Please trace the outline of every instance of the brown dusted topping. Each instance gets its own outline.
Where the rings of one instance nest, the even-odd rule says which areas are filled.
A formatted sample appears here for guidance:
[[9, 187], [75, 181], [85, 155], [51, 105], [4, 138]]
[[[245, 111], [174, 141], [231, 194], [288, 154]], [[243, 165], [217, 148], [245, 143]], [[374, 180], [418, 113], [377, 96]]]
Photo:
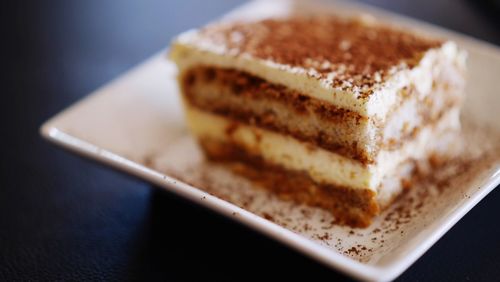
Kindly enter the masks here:
[[256, 22], [239, 22], [214, 24], [201, 29], [197, 39], [204, 43], [208, 42], [210, 46], [215, 46], [231, 55], [240, 55], [245, 54], [274, 63], [287, 66], [290, 71], [304, 71], [308, 76], [324, 80], [333, 87], [358, 92], [362, 98], [372, 91], [372, 86], [383, 81], [390, 74], [392, 68], [411, 68], [417, 64], [422, 56], [428, 49], [440, 46], [442, 41], [423, 37], [379, 23], [367, 23], [355, 18], [347, 19], [331, 16], [317, 16], [313, 17], [295, 17], [284, 19], [268, 19]]
[[331, 239], [331, 237], [330, 233], [326, 232], [324, 232], [323, 235], [318, 235], [317, 237], [319, 240], [326, 241]]
[[358, 255], [360, 252], [357, 248], [353, 246], [354, 247], [352, 247], [343, 253], [350, 254], [354, 254]]
[[262, 215], [265, 219], [270, 221], [274, 221], [274, 220], [273, 216], [266, 212], [265, 211]]

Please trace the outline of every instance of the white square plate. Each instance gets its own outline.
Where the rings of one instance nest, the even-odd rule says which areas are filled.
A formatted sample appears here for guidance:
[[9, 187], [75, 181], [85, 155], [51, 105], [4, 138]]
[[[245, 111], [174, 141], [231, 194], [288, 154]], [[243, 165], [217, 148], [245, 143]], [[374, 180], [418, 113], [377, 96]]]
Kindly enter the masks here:
[[[165, 52], [161, 52], [134, 69], [98, 90], [45, 123], [41, 129], [42, 135], [51, 142], [139, 177], [251, 227], [331, 267], [362, 280], [386, 281], [396, 278], [414, 262], [475, 205], [500, 183], [500, 165], [496, 160], [472, 170], [467, 168], [447, 182], [453, 189], [414, 189], [377, 219], [368, 229], [353, 229], [332, 224], [333, 218], [322, 210], [296, 205], [279, 200], [253, 184], [216, 165], [205, 162], [200, 151], [185, 129], [175, 78], [175, 67], [165, 59]], [[334, 4], [337, 12], [350, 13], [363, 11], [395, 21], [399, 25], [426, 30], [455, 40], [469, 52], [468, 97], [463, 116], [463, 124], [476, 124], [482, 127], [469, 126], [464, 129], [471, 137], [465, 140], [471, 143], [494, 138], [483, 135], [500, 129], [495, 114], [500, 103], [496, 80], [500, 71], [500, 50], [491, 45], [432, 26], [369, 7], [342, 2]], [[281, 1], [250, 2], [229, 15], [239, 17], [275, 15], [295, 9], [295, 5]], [[325, 10], [324, 4], [318, 3], [313, 6], [300, 4], [300, 10]], [[489, 126], [489, 130], [480, 129]], [[493, 155], [498, 155], [494, 148]]]

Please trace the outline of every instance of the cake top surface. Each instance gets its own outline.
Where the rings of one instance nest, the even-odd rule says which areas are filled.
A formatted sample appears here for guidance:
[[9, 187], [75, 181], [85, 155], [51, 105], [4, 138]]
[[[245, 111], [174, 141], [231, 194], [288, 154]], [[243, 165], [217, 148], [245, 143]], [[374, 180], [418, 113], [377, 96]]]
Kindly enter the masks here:
[[289, 71], [305, 71], [307, 75], [321, 80], [327, 83], [330, 87], [339, 88], [345, 91], [356, 91], [362, 96], [371, 94], [374, 85], [380, 84], [389, 76], [400, 69], [413, 67], [418, 64], [425, 52], [430, 49], [439, 47], [444, 41], [429, 38], [381, 24], [369, 18], [342, 18], [335, 16], [317, 16], [315, 17], [296, 17], [269, 19], [252, 22], [223, 22], [209, 25], [199, 30], [189, 41], [202, 48], [233, 56], [239, 56], [244, 55], [263, 60], [269, 63], [287, 67]]

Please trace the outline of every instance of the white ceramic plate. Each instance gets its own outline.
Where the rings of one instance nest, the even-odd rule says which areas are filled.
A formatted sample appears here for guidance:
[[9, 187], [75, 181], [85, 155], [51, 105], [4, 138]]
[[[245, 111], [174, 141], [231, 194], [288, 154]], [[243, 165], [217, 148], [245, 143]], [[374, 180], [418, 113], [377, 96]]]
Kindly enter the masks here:
[[[251, 227], [323, 263], [358, 279], [384, 281], [394, 279], [413, 263], [462, 217], [500, 182], [500, 164], [494, 160], [480, 166], [475, 164], [476, 169], [455, 167], [460, 172], [446, 183], [454, 189], [428, 188], [424, 190], [417, 187], [378, 218], [369, 229], [358, 229], [332, 225], [333, 217], [322, 210], [295, 205], [275, 198], [247, 181], [216, 165], [205, 162], [197, 146], [185, 129], [175, 79], [175, 67], [165, 59], [165, 53], [161, 52], [134, 69], [98, 90], [45, 123], [41, 129], [42, 135], [51, 142], [139, 177]], [[500, 70], [500, 50], [493, 46], [435, 27], [365, 6], [338, 3], [335, 10], [347, 13], [366, 11], [410, 27], [422, 29], [452, 38], [469, 51], [469, 82], [467, 90], [469, 94], [463, 116], [463, 120], [466, 132], [465, 142], [476, 144], [494, 138], [485, 135], [500, 129], [495, 114], [500, 103], [496, 80]], [[288, 2], [252, 2], [233, 12], [231, 16], [272, 15], [293, 9]], [[490, 125], [489, 130], [480, 129]], [[483, 150], [493, 150], [484, 146]]]

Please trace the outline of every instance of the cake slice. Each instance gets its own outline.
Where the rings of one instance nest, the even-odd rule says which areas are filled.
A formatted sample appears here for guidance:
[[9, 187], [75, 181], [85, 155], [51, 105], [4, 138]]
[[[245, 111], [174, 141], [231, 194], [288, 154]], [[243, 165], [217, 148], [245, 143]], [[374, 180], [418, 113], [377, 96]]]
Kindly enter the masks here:
[[451, 141], [460, 127], [459, 118], [460, 107], [463, 97], [466, 54], [452, 42], [404, 31], [366, 18], [342, 18], [334, 16], [294, 17], [249, 22], [221, 22], [181, 34], [173, 43], [170, 55], [179, 68], [179, 83], [185, 107], [188, 125], [209, 159], [230, 164], [243, 174], [257, 181], [280, 196], [297, 202], [321, 207], [332, 211], [338, 222], [354, 226], [367, 226], [374, 217], [408, 186], [416, 161], [426, 159], [433, 155], [446, 155]]

